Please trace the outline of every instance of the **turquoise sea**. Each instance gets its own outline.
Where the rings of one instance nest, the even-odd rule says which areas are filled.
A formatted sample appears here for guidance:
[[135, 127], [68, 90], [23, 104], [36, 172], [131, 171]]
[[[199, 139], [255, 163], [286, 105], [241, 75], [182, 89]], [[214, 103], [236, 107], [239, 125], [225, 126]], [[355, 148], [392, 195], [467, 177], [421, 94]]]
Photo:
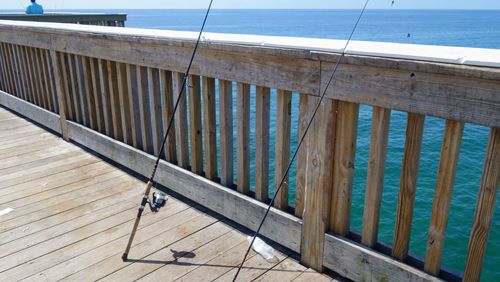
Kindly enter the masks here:
[[[393, 10], [367, 10], [354, 36], [355, 40], [360, 40], [489, 48], [500, 49], [500, 10]], [[209, 17], [205, 31], [218, 32], [344, 39], [348, 37], [359, 10], [213, 10]], [[469, 234], [474, 213], [488, 135], [488, 128], [467, 123], [464, 133], [449, 219], [442, 265], [455, 270], [463, 271]], [[410, 252], [422, 258], [425, 254], [425, 248], [444, 127], [444, 120], [427, 116], [419, 171]], [[406, 114], [401, 112], [392, 112], [379, 238], [390, 245], [393, 239], [393, 229], [399, 186], [399, 178], [405, 138]], [[95, 12], [123, 12], [128, 14], [127, 27], [199, 31], [205, 10], [107, 10]], [[361, 229], [371, 122], [371, 107], [363, 106], [360, 110], [351, 221], [351, 227], [355, 232]], [[492, 224], [482, 276], [483, 281], [500, 281], [500, 208], [497, 204]], [[298, 117], [298, 96], [294, 94], [292, 117], [292, 150], [296, 148]], [[290, 181], [291, 186], [290, 203], [294, 202], [293, 186], [295, 170], [293, 170]], [[274, 140], [272, 136], [270, 169], [274, 162]], [[251, 128], [255, 129], [255, 113], [252, 113]], [[271, 114], [276, 111], [275, 105], [271, 104]], [[274, 114], [271, 115], [271, 127], [274, 126]], [[274, 185], [271, 171], [270, 188]]]

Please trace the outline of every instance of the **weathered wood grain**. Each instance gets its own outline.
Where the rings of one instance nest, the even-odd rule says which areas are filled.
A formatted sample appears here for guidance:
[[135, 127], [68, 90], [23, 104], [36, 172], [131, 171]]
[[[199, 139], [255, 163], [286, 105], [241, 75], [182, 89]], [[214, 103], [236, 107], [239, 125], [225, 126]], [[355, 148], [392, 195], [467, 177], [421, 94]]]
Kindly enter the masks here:
[[267, 202], [269, 196], [268, 192], [269, 180], [269, 150], [270, 112], [270, 88], [257, 86], [256, 89], [256, 121], [255, 138], [256, 142], [255, 147], [256, 147], [255, 164], [255, 195], [256, 199], [263, 202]]
[[463, 279], [465, 281], [479, 281], [488, 238], [489, 231], [491, 226], [492, 218], [495, 208], [496, 195], [500, 184], [500, 128], [491, 128], [483, 169], [479, 191], [468, 247], [467, 257]]
[[147, 68], [137, 65], [136, 68], [137, 90], [138, 100], [138, 104], [140, 120], [140, 135], [142, 140], [141, 142], [142, 146], [141, 149], [146, 152], [152, 154], [154, 151], [152, 142], [151, 131], [151, 123], [149, 98]]
[[212, 180], [216, 180], [218, 175], [217, 158], [217, 150], [216, 127], [216, 113], [215, 78], [203, 77], [203, 123], [204, 137], [205, 169], [205, 177]]
[[370, 143], [370, 150], [368, 163], [365, 200], [365, 204], [363, 218], [362, 236], [361, 243], [369, 247], [374, 247], [377, 242], [381, 202], [383, 189], [386, 158], [390, 122], [391, 110], [374, 106], [372, 114], [372, 123]]
[[[328, 227], [330, 212], [330, 199], [332, 191], [332, 184], [333, 146], [334, 144], [333, 135], [335, 131], [335, 122], [336, 102], [325, 98], [320, 106], [315, 119], [311, 125], [310, 132], [307, 137], [307, 168], [305, 184], [305, 194], [304, 201], [301, 249], [301, 263], [321, 272], [323, 268], [324, 234]], [[308, 110], [312, 111], [318, 102], [319, 98], [308, 98]]]
[[187, 94], [188, 98], [189, 110], [190, 152], [191, 160], [191, 171], [199, 175], [203, 175], [203, 144], [202, 131], [203, 129], [201, 115], [202, 115], [201, 102], [201, 90], [200, 77], [195, 75], [190, 75], [188, 79], [188, 90]]
[[443, 281], [426, 273], [394, 259], [379, 253], [347, 239], [328, 234], [325, 234], [325, 241], [324, 264], [327, 268], [336, 270], [342, 276], [355, 281], [392, 281], [396, 282], [401, 281]]
[[275, 207], [285, 211], [288, 207], [288, 191], [289, 187], [288, 183], [289, 179], [289, 175], [284, 175], [287, 167], [290, 161], [290, 145], [291, 123], [291, 110], [292, 92], [278, 89], [277, 93], [276, 116], [276, 132], [275, 155], [275, 189], [279, 189], [277, 188], [284, 176], [284, 181], [274, 203]]
[[441, 261], [442, 251], [444, 246], [445, 232], [447, 226], [449, 210], [455, 178], [464, 126], [462, 122], [447, 120], [441, 150], [441, 156], [435, 188], [435, 192], [431, 217], [430, 226], [427, 239], [427, 246], [425, 260], [424, 270], [432, 275], [438, 276], [441, 266]]
[[219, 105], [220, 127], [220, 148], [221, 170], [221, 183], [223, 186], [230, 187], [233, 185], [233, 111], [233, 100], [232, 81], [219, 80]]
[[396, 219], [394, 231], [394, 240], [392, 252], [392, 256], [402, 261], [407, 257], [409, 246], [411, 227], [413, 216], [413, 208], [415, 199], [418, 169], [423, 133], [425, 116], [409, 113], [408, 117], [406, 133], [406, 140], [400, 182], [400, 189], [398, 197], [398, 202], [396, 214]]
[[237, 155], [237, 188], [240, 193], [247, 194], [250, 190], [250, 150], [249, 146], [250, 130], [250, 84], [238, 83], [237, 86]]
[[183, 168], [189, 168], [188, 139], [187, 109], [186, 100], [185, 89], [181, 92], [183, 88], [183, 82], [184, 74], [176, 72], [177, 73], [173, 73], [173, 83], [174, 105], [179, 100], [177, 111], [175, 113], [175, 133], [177, 148], [177, 157], [179, 166]]
[[155, 156], [159, 156], [161, 154], [160, 149], [164, 134], [163, 133], [162, 113], [161, 104], [161, 93], [159, 73], [159, 69], [148, 68], [147, 72], [148, 78], [149, 107], [150, 111], [151, 125], [151, 135], [153, 146], [153, 152]]
[[[295, 203], [295, 215], [301, 219], [304, 207], [304, 193], [306, 177], [307, 157], [307, 149], [308, 143], [305, 139], [297, 153], [296, 162], [296, 180]], [[299, 96], [299, 121], [297, 133], [298, 139], [297, 143], [301, 140], [303, 136], [312, 114], [308, 109], [308, 103], [309, 95], [301, 94]]]
[[344, 236], [348, 234], [350, 230], [350, 216], [352, 192], [352, 187], [354, 174], [357, 133], [359, 110], [359, 104], [338, 101], [336, 120], [335, 142], [334, 149], [333, 180], [333, 188], [331, 197], [330, 222], [330, 228], [337, 234]]
[[[167, 128], [173, 113], [173, 95], [172, 72], [163, 70], [160, 70], [160, 80], [162, 99], [162, 105], [163, 125], [165, 134], [166, 134]], [[166, 157], [166, 160], [172, 163], [177, 163], [176, 150], [175, 121], [171, 121], [173, 122], [172, 126], [173, 126], [168, 135], [164, 153]]]
[[60, 56], [58, 57], [56, 51], [50, 50], [50, 57], [53, 69], [54, 76], [55, 80], [55, 88], [54, 90], [57, 96], [58, 105], [61, 131], [62, 137], [63, 135], [64, 140], [68, 141], [67, 125], [66, 118], [66, 101], [64, 93], [65, 89], [63, 88], [64, 82], [63, 76], [62, 74]]

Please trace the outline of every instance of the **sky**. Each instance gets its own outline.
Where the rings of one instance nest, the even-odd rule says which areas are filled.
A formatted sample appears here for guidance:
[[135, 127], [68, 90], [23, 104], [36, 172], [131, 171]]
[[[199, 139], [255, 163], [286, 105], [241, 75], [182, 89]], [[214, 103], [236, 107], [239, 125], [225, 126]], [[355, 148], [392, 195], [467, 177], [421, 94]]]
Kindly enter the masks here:
[[[108, 9], [112, 8], [119, 9], [151, 9], [155, 8], [170, 9], [204, 9], [208, 6], [209, 0], [98, 0], [37, 0], [40, 4], [44, 5], [46, 9]], [[364, 0], [214, 0], [214, 9], [241, 9], [254, 8], [272, 9], [276, 8], [287, 9], [357, 9], [362, 7]], [[394, 0], [394, 8], [405, 9], [500, 9], [500, 0]], [[29, 4], [29, 0], [1, 0], [0, 9], [20, 9]], [[372, 0], [367, 8], [376, 9], [391, 8], [391, 4], [392, 0]]]

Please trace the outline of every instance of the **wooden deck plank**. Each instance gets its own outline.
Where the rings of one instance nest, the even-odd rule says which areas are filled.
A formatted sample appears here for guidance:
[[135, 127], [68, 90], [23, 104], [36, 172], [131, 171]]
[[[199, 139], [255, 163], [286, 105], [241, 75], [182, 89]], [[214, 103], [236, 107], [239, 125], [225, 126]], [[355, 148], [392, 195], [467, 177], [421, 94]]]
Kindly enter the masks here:
[[105, 277], [102, 281], [122, 281], [126, 279], [135, 280], [161, 267], [176, 262], [174, 257], [187, 256], [192, 256], [193, 251], [202, 246], [220, 237], [230, 231], [230, 228], [224, 224], [219, 222], [209, 223], [203, 228], [198, 231], [191, 234], [187, 237], [166, 247], [161, 248], [157, 251], [150, 255], [142, 258], [126, 267]]
[[[0, 209], [11, 207], [15, 210], [0, 217], [0, 281], [24, 280], [29, 281], [85, 281], [98, 279], [130, 281], [134, 279], [172, 281], [200, 277], [196, 280], [230, 279], [247, 246], [246, 235], [191, 205], [172, 198], [160, 213], [153, 214], [146, 210], [130, 253], [131, 261], [122, 262], [121, 253], [126, 243], [144, 183], [80, 148], [53, 135], [0, 107], [0, 127], [14, 120], [17, 126], [5, 125], [0, 134], [0, 160]], [[269, 263], [252, 251], [242, 273], [245, 280], [272, 275], [271, 267], [277, 269], [289, 255], [278, 254], [280, 260], [275, 263]], [[288, 259], [292, 267], [299, 268], [294, 260]], [[3, 122], [2, 117], [10, 120]]]
[[[121, 188], [116, 186], [110, 188], [113, 184], [118, 185], [123, 183], [117, 182], [115, 178], [102, 182], [97, 185], [92, 186], [95, 190], [90, 192], [86, 191], [81, 192], [81, 194], [77, 192], [70, 192], [59, 196], [46, 199], [27, 206], [24, 206], [22, 210], [16, 209], [10, 213], [1, 217], [2, 225], [0, 228], [4, 231], [17, 227], [23, 224], [29, 223], [59, 213], [96, 200], [105, 197], [122, 192]], [[87, 187], [80, 187], [84, 190]], [[104, 189], [102, 192], [99, 188]]]
[[[104, 233], [100, 233], [29, 262], [30, 268], [26, 270], [26, 264], [17, 267], [1, 274], [0, 277], [5, 276], [5, 278], [18, 278], [37, 281], [41, 278], [47, 281], [55, 281], [62, 279], [90, 266], [96, 262], [96, 257], [102, 260], [107, 258], [121, 255], [121, 249], [126, 243], [130, 229], [131, 222], [127, 222], [108, 230]], [[160, 216], [145, 212], [134, 242], [136, 244], [146, 239], [150, 239], [176, 227], [200, 214], [189, 208], [189, 205], [176, 201], [164, 207]]]
[[303, 273], [293, 280], [293, 282], [307, 282], [311, 281], [320, 282], [337, 281], [335, 280], [334, 280], [330, 277], [326, 275], [322, 274], [319, 273], [314, 270], [309, 268], [310, 269], [305, 270]]
[[[268, 269], [272, 268], [287, 258], [289, 256], [278, 253], [275, 256], [279, 259], [275, 262], [269, 262], [265, 260], [262, 256], [256, 255], [246, 261], [238, 276], [238, 281], [251, 281], [259, 277], [266, 272]], [[234, 276], [236, 272], [236, 268], [231, 270], [220, 277], [213, 281], [232, 281]], [[241, 260], [243, 257], [244, 253], [241, 254]]]
[[[246, 240], [233, 248], [227, 251], [222, 253], [208, 262], [201, 265], [197, 267], [185, 275], [176, 280], [178, 281], [200, 281], [204, 280], [211, 281], [223, 275], [241, 263], [242, 257], [248, 246], [248, 242]], [[252, 250], [248, 256], [247, 260], [253, 257], [255, 254]]]
[[3, 188], [22, 183], [44, 176], [56, 173], [62, 170], [66, 169], [71, 166], [80, 166], [85, 163], [91, 163], [99, 161], [94, 157], [87, 155], [80, 155], [72, 158], [59, 161], [43, 165], [30, 169], [7, 175], [0, 177], [0, 189]]
[[[127, 262], [123, 262], [121, 259], [121, 252], [117, 255], [112, 256], [100, 261], [94, 257], [94, 263], [90, 266], [65, 278], [64, 281], [69, 281], [96, 280], [131, 265], [134, 260], [140, 259], [154, 252], [167, 247], [176, 242], [203, 228], [207, 225], [212, 224], [215, 220], [205, 215], [201, 215], [190, 220], [179, 226], [162, 234], [162, 236], [150, 238], [141, 242], [135, 238], [137, 243], [132, 248], [129, 256], [131, 261]], [[123, 243], [122, 248], [126, 245]]]
[[296, 278], [304, 272], [307, 268], [301, 265], [296, 261], [289, 257], [281, 262], [258, 278], [253, 281], [291, 281]]
[[93, 163], [74, 169], [62, 172], [42, 178], [18, 185], [13, 186], [6, 188], [0, 190], [0, 203], [6, 203], [17, 198], [31, 195], [62, 186], [78, 182], [84, 179], [106, 173], [114, 169], [109, 164], [98, 162], [97, 163]]
[[172, 262], [162, 267], [139, 279], [139, 281], [174, 281], [198, 266], [206, 263], [222, 252], [229, 250], [240, 243], [246, 241], [244, 236], [236, 230], [233, 230], [193, 251], [194, 257], [190, 256], [186, 256], [177, 258], [172, 254]]

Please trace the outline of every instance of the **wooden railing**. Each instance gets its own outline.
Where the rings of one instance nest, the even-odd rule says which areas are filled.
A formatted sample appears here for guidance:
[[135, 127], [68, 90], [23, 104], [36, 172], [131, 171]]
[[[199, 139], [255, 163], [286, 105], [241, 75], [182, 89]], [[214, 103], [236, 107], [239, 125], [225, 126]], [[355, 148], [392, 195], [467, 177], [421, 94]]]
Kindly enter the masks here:
[[91, 25], [109, 26], [113, 26], [124, 27], [127, 19], [127, 14], [101, 14], [95, 13], [91, 14], [81, 13], [46, 13], [42, 15], [11, 14], [0, 14], [0, 20], [25, 21], [47, 22], [64, 23], [69, 23]]
[[[302, 48], [264, 46], [254, 41], [233, 43], [215, 39], [218, 35], [207, 35], [201, 45], [188, 80], [187, 96], [183, 96], [175, 120], [175, 131], [170, 135], [164, 152], [158, 151], [165, 128], [181, 86], [182, 77], [194, 45], [195, 34], [163, 31], [152, 32], [126, 29], [119, 33], [99, 27], [57, 28], [48, 24], [22, 24], [0, 21], [0, 87], [3, 92], [0, 103], [62, 134], [64, 138], [81, 144], [148, 177], [155, 155], [162, 154], [157, 182], [251, 229], [255, 229], [265, 210], [269, 197], [269, 178], [280, 179], [291, 155], [291, 115], [299, 114], [298, 136], [302, 134], [339, 54]], [[329, 268], [353, 280], [410, 280], [461, 279], [457, 275], [441, 268], [441, 259], [461, 139], [465, 122], [491, 127], [463, 279], [469, 281], [479, 280], [500, 177], [500, 69], [494, 68], [348, 54], [326, 96], [312, 125], [305, 145], [299, 152], [296, 168], [296, 193], [294, 214], [290, 214], [287, 184], [282, 190], [263, 229], [263, 235], [299, 253], [303, 263], [316, 269]], [[425, 259], [420, 267], [408, 255], [417, 177], [425, 116], [441, 117], [446, 123], [436, 184]], [[407, 124], [393, 244], [387, 255], [378, 247], [378, 231], [391, 110], [408, 112]], [[362, 233], [358, 243], [351, 231], [350, 218], [359, 105], [373, 106], [371, 137]], [[274, 175], [270, 175], [270, 139], [273, 134], [275, 139]], [[291, 104], [294, 95], [299, 101], [299, 111], [292, 113]], [[251, 186], [250, 165], [255, 166], [255, 186]], [[255, 112], [255, 131], [251, 129], [250, 112]], [[276, 126], [270, 131], [270, 115], [276, 116]], [[271, 98], [276, 105], [276, 112], [270, 112]], [[254, 145], [255, 157], [251, 165], [251, 149]]]

